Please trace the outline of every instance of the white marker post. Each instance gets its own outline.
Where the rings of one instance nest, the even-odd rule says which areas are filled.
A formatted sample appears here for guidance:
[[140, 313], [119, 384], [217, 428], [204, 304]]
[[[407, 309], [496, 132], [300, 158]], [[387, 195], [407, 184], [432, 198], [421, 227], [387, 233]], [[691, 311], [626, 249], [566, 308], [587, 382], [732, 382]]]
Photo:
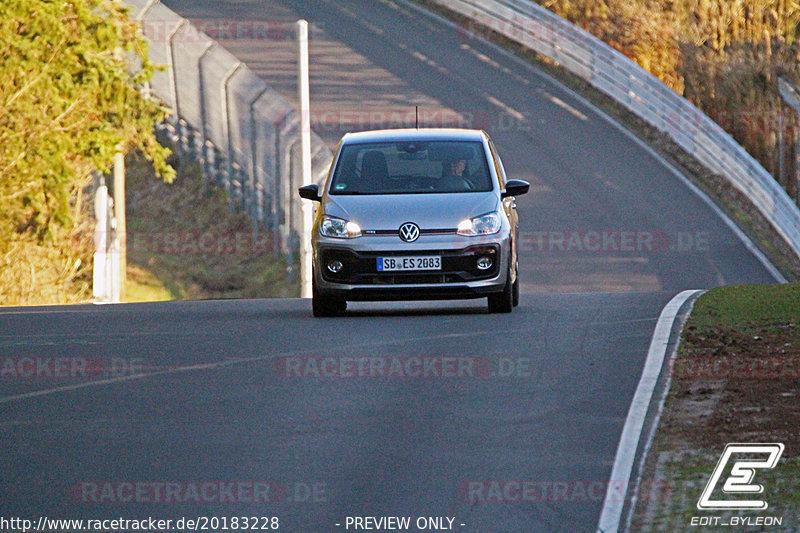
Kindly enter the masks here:
[[[311, 180], [310, 116], [309, 77], [308, 44], [308, 23], [304, 20], [297, 21], [299, 50], [298, 61], [299, 65], [298, 74], [298, 85], [300, 109], [301, 149], [302, 159], [301, 164], [303, 185], [309, 184]], [[312, 202], [308, 200], [301, 200], [302, 212], [302, 231], [300, 249], [301, 297], [309, 299], [312, 295], [312, 267], [311, 228], [313, 224], [313, 209]]]
[[120, 263], [119, 242], [116, 232], [115, 212], [113, 199], [109, 195], [103, 177], [95, 194], [94, 208], [96, 224], [95, 229], [95, 252], [93, 258], [93, 294], [95, 303], [120, 303]]
[[95, 250], [93, 258], [93, 295], [96, 303], [105, 303], [110, 299], [109, 281], [110, 273], [108, 269], [108, 261], [107, 257], [108, 249], [109, 216], [108, 211], [108, 190], [103, 178], [95, 194], [94, 209], [96, 223], [95, 228]]

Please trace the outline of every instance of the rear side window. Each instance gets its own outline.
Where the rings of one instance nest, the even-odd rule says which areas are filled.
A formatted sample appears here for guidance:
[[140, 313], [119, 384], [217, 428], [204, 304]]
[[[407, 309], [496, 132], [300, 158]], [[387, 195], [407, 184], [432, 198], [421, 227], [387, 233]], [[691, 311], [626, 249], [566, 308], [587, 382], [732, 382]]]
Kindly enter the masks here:
[[344, 145], [342, 149], [331, 183], [329, 194], [338, 195], [375, 194], [402, 194], [487, 192], [492, 190], [492, 183], [482, 143], [471, 141], [403, 141]]

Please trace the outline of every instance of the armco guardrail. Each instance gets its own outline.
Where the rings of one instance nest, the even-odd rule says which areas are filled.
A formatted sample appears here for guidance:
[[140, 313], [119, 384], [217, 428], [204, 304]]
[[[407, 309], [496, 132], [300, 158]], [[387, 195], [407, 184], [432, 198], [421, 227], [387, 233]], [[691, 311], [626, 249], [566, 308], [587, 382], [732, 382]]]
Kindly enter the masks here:
[[636, 115], [667, 134], [678, 144], [712, 171], [721, 175], [752, 201], [753, 205], [767, 218], [796, 254], [800, 257], [800, 211], [771, 175], [728, 134], [705, 114], [625, 56], [582, 29], [529, 0], [433, 0], [438, 4], [467, 17], [555, 61], [629, 109]]
[[[150, 57], [154, 63], [166, 66], [165, 70], [155, 73], [150, 85], [151, 92], [173, 111], [166, 127], [176, 145], [180, 160], [190, 159], [201, 162], [204, 169], [204, 179], [210, 179], [227, 190], [232, 207], [246, 211], [262, 228], [275, 236], [275, 253], [283, 252], [291, 257], [297, 252], [302, 226], [301, 204], [296, 192], [302, 178], [300, 163], [300, 117], [298, 111], [218, 43], [156, 0], [123, 0], [131, 9], [131, 16], [140, 22], [150, 46]], [[312, 133], [312, 178], [319, 183], [324, 179], [332, 158], [330, 151], [319, 137]]]

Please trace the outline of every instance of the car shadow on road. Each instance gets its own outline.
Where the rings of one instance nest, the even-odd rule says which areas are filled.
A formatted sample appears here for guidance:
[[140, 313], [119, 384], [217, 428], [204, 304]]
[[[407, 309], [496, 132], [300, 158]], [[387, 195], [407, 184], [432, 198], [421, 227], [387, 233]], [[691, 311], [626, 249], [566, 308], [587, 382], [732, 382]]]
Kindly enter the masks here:
[[488, 312], [485, 300], [476, 300], [465, 302], [452, 301], [418, 302], [352, 302], [348, 303], [348, 309], [343, 317], [416, 316], [465, 315], [487, 314]]

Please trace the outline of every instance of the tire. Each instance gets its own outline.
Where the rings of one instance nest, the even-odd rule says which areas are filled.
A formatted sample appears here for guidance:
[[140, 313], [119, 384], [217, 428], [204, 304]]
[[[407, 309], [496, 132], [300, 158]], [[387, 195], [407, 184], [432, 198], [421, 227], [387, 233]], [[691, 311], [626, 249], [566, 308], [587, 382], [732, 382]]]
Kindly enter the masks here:
[[315, 281], [312, 281], [312, 312], [314, 317], [330, 317], [339, 316], [345, 313], [347, 301], [328, 296], [321, 295], [317, 289]]
[[489, 313], [510, 313], [513, 309], [514, 304], [513, 289], [513, 284], [511, 281], [511, 272], [509, 267], [509, 270], [506, 282], [502, 291], [488, 296], [488, 307]]
[[515, 271], [516, 277], [512, 287], [513, 308], [519, 306], [520, 287], [519, 282], [520, 276], [518, 259], [515, 265]]
[[513, 307], [517, 307], [519, 304], [520, 289], [519, 286], [519, 273], [517, 273], [517, 277], [512, 286], [512, 299]]

